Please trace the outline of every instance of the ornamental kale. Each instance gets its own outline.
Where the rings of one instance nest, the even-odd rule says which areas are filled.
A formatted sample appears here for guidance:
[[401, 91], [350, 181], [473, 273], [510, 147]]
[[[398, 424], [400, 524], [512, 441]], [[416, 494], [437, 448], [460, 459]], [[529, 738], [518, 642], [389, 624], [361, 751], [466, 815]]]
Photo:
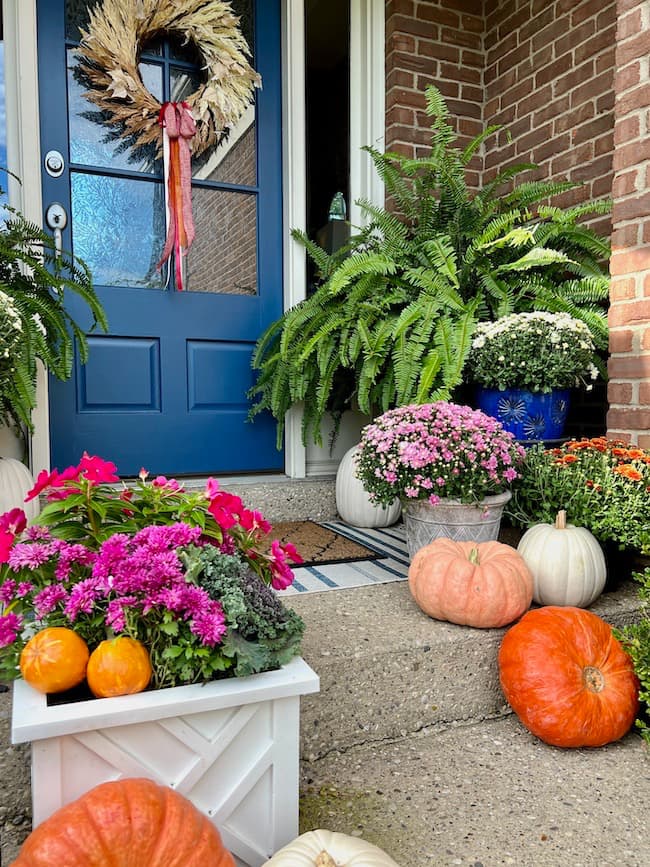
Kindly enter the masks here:
[[235, 675], [240, 676], [280, 667], [299, 651], [304, 624], [297, 614], [283, 605], [270, 587], [238, 557], [222, 555], [213, 548], [208, 546], [201, 548], [190, 548], [183, 555], [187, 576], [197, 583], [213, 600], [218, 600], [222, 606], [227, 627], [227, 633], [223, 643], [223, 654], [231, 659]]
[[358, 456], [357, 475], [374, 503], [389, 505], [396, 496], [405, 501], [424, 499], [435, 505], [443, 497], [454, 498], [469, 503], [480, 502], [485, 496], [505, 491], [518, 476], [517, 468], [525, 452], [495, 419], [469, 407], [441, 401], [431, 404], [405, 406], [386, 412], [363, 430]]

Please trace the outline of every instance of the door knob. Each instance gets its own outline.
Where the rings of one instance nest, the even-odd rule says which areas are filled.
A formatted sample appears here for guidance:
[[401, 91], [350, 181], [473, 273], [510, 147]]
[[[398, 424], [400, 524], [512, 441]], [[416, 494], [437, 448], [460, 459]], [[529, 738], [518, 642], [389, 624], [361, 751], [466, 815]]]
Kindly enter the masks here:
[[48, 207], [45, 215], [47, 227], [52, 230], [54, 235], [55, 251], [56, 258], [60, 258], [62, 250], [62, 232], [67, 225], [68, 220], [67, 213], [62, 204], [55, 202]]

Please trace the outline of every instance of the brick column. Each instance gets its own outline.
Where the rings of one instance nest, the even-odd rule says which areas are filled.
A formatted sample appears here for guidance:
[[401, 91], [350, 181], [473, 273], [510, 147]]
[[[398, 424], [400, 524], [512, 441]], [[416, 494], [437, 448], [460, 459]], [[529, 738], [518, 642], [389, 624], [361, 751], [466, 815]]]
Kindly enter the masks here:
[[610, 408], [607, 419], [609, 435], [626, 439], [650, 448], [650, 83], [649, 66], [650, 44], [650, 0], [617, 0], [617, 16], [615, 136], [613, 199], [614, 198], [609, 323], [610, 327], [609, 398]]

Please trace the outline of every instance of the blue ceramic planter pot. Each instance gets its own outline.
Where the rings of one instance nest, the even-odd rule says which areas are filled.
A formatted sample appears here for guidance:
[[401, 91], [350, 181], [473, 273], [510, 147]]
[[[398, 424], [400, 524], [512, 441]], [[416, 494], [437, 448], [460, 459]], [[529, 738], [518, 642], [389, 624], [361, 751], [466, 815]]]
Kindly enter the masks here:
[[504, 428], [512, 433], [518, 441], [541, 441], [562, 438], [569, 405], [570, 389], [554, 390], [549, 393], [532, 392], [521, 389], [498, 390], [479, 387], [477, 391], [477, 404], [479, 409], [501, 422]]

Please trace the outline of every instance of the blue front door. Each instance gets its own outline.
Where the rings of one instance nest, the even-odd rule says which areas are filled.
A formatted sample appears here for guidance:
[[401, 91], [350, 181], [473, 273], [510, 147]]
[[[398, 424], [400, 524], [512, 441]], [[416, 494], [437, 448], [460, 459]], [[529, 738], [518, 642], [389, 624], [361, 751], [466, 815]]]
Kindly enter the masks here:
[[[275, 449], [275, 425], [269, 416], [248, 423], [247, 389], [252, 385], [251, 354], [259, 334], [282, 312], [281, 72], [280, 0], [236, 0], [232, 4], [254, 53], [253, 63], [263, 82], [257, 101], [224, 143], [193, 161], [193, 209], [197, 235], [188, 255], [185, 292], [175, 290], [173, 269], [156, 270], [166, 234], [162, 166], [153, 148], [133, 149], [84, 97], [74, 52], [95, 0], [37, 0], [43, 190], [44, 209], [56, 201], [69, 215], [62, 243], [88, 264], [109, 321], [109, 334], [91, 334], [89, 362], [81, 366], [76, 358], [70, 382], [50, 381], [50, 425], [52, 466], [63, 467], [77, 462], [84, 450], [114, 461], [122, 475], [136, 475], [143, 465], [153, 473], [194, 474], [276, 471], [283, 469], [283, 455]], [[181, 100], [195, 89], [202, 73], [197, 49], [168, 33], [141, 47], [139, 70], [146, 87], [160, 100]], [[57, 169], [56, 153], [64, 157], [62, 174]], [[72, 313], [83, 319], [84, 311], [71, 305]]]

